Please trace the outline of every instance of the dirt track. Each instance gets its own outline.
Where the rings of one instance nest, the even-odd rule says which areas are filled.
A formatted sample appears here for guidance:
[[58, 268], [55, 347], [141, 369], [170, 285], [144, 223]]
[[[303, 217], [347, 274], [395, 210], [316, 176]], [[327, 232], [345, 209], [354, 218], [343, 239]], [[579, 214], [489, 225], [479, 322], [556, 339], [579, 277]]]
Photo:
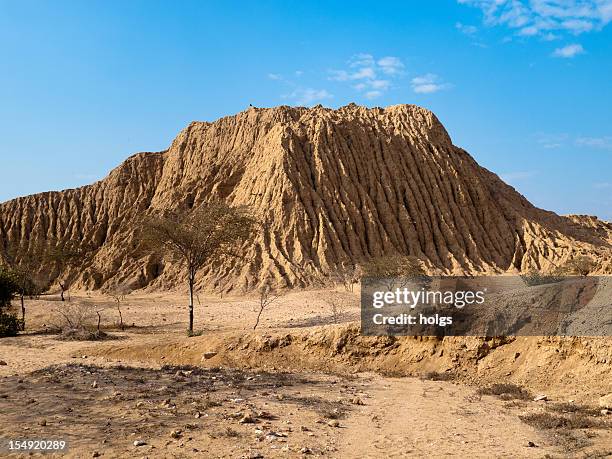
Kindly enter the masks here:
[[[467, 341], [460, 342], [409, 341], [386, 352], [352, 334], [352, 327], [332, 325], [320, 292], [303, 292], [284, 299], [265, 317], [261, 331], [249, 331], [253, 303], [243, 299], [206, 300], [207, 307], [198, 309], [199, 327], [205, 330], [203, 335], [187, 339], [183, 331], [185, 311], [176, 307], [179, 297], [144, 296], [126, 299], [123, 312], [127, 323], [137, 323], [140, 327], [108, 331], [117, 339], [100, 342], [58, 341], [54, 335], [27, 335], [0, 341], [0, 358], [8, 363], [0, 369], [0, 438], [66, 436], [72, 445], [68, 457], [92, 457], [95, 451], [105, 457], [258, 457], [298, 457], [310, 454], [327, 457], [545, 457], [568, 457], [612, 454], [611, 416], [589, 414], [583, 427], [543, 428], [522, 421], [520, 416], [537, 413], [559, 420], [571, 414], [554, 412], [553, 408], [572, 399], [578, 404], [593, 404], [609, 387], [609, 368], [605, 343], [526, 341], [509, 342], [483, 355], [482, 343]], [[479, 386], [514, 379], [527, 382], [532, 395], [514, 401], [479, 393]], [[30, 326], [40, 329], [53, 321], [49, 313], [58, 304], [40, 301], [29, 304]], [[391, 377], [367, 372], [373, 361], [382, 362], [376, 370], [386, 374], [431, 373], [430, 379], [455, 379], [438, 381], [412, 377]], [[546, 403], [531, 400], [544, 386], [543, 375], [555, 369], [554, 384], [549, 384]], [[115, 320], [105, 298], [89, 298], [90, 303], [106, 311], [107, 321]], [[588, 388], [574, 383], [590, 377], [594, 383]], [[357, 309], [347, 309], [344, 318], [351, 321]], [[511, 359], [522, 351], [528, 360]], [[255, 423], [240, 421], [248, 414]], [[503, 377], [511, 364], [512, 375]], [[147, 445], [134, 446], [139, 439]]]

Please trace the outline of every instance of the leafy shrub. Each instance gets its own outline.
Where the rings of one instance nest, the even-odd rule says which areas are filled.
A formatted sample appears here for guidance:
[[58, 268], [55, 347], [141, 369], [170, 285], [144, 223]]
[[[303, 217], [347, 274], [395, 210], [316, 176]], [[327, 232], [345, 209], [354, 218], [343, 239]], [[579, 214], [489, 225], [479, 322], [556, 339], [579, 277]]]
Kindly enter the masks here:
[[18, 290], [18, 288], [14, 273], [6, 269], [7, 268], [0, 267], [0, 310], [4, 307], [9, 306], [12, 298]]
[[22, 322], [15, 314], [6, 312], [0, 311], [0, 337], [16, 336], [18, 332], [23, 329]]

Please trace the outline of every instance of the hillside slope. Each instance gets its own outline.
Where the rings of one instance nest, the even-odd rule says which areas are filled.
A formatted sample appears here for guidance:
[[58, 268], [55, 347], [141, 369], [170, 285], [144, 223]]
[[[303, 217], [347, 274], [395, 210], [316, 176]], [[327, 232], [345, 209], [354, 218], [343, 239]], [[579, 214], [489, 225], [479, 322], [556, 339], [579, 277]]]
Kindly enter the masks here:
[[355, 263], [373, 256], [396, 252], [418, 256], [432, 272], [449, 273], [517, 272], [533, 268], [547, 270], [577, 254], [587, 254], [599, 262], [598, 272], [611, 272], [612, 225], [587, 216], [564, 217], [536, 208], [493, 173], [479, 166], [467, 152], [453, 145], [444, 127], [430, 111], [410, 104], [368, 109], [352, 104], [338, 109], [277, 107], [268, 109], [252, 109], [212, 122], [193, 122], [177, 136], [167, 151], [133, 155], [101, 181], [78, 189], [32, 195], [0, 204], [0, 244], [5, 249], [12, 244], [24, 249], [32, 242], [50, 237], [86, 241], [98, 249], [92, 262], [74, 269], [71, 274], [82, 288], [95, 289], [126, 281], [134, 287], [175, 287], [181, 279], [181, 269], [168, 260], [132, 255], [137, 219], [148, 212], [179, 207], [188, 209], [212, 199], [223, 199], [235, 205], [248, 205], [266, 225], [254, 242], [243, 247], [243, 257], [204, 268], [202, 284], [220, 290], [251, 288], [268, 276], [287, 286], [305, 286], [323, 279], [338, 263]]

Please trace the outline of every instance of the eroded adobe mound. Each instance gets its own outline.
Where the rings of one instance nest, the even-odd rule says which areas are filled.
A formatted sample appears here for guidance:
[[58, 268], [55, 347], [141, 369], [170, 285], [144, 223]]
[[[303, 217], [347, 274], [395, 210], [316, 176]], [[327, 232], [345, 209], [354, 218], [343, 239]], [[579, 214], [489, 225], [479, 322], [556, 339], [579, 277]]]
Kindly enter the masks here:
[[373, 256], [397, 252], [418, 256], [433, 273], [518, 272], [533, 268], [547, 270], [578, 254], [587, 254], [598, 261], [598, 272], [611, 272], [612, 225], [587, 216], [562, 217], [535, 207], [493, 173], [479, 166], [467, 152], [453, 145], [444, 127], [430, 111], [410, 104], [368, 109], [352, 104], [339, 109], [278, 107], [267, 109], [252, 109], [212, 122], [194, 122], [180, 133], [166, 152], [135, 154], [101, 181], [78, 189], [43, 193], [0, 203], [0, 242], [5, 249], [12, 244], [24, 248], [35, 241], [50, 238], [83, 240], [97, 248], [94, 260], [72, 270], [79, 286], [94, 289], [125, 281], [136, 287], [175, 287], [181, 280], [181, 269], [170, 261], [133, 254], [136, 219], [153, 210], [193, 207], [212, 199], [224, 199], [235, 205], [248, 205], [265, 225], [255, 241], [243, 247], [241, 260], [233, 259], [205, 268], [201, 283], [219, 290], [251, 288], [268, 276], [287, 286], [302, 286], [320, 282], [338, 263], [355, 263]]

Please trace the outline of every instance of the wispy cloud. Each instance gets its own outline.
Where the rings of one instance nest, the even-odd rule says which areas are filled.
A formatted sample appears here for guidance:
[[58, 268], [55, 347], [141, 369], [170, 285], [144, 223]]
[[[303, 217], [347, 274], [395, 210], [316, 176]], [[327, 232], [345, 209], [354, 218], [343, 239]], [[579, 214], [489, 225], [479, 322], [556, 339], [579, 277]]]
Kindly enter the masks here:
[[541, 146], [546, 149], [555, 149], [563, 147], [568, 142], [569, 135], [564, 133], [562, 134], [548, 134], [540, 133], [536, 135], [536, 142]]
[[546, 134], [540, 133], [535, 136], [537, 144], [546, 149], [554, 149], [566, 147], [570, 147], [574, 148], [578, 147], [584, 149], [612, 150], [612, 136], [606, 136], [594, 137], [582, 136], [574, 137], [566, 133], [560, 134]]
[[415, 77], [411, 81], [411, 85], [414, 92], [418, 94], [429, 94], [438, 92], [442, 90], [450, 88], [451, 86], [450, 84], [441, 82], [439, 77], [435, 74], [429, 73], [424, 75]]
[[362, 93], [367, 99], [373, 99], [381, 96], [392, 87], [392, 81], [402, 75], [404, 71], [404, 64], [398, 57], [388, 56], [377, 58], [370, 54], [365, 53], [361, 53], [354, 56], [349, 60], [345, 69], [334, 69], [329, 71], [329, 80], [339, 82], [350, 82], [352, 88]]
[[555, 49], [552, 54], [553, 57], [566, 58], [572, 58], [585, 52], [583, 47], [579, 44], [571, 44], [569, 45]]
[[483, 13], [485, 24], [489, 26], [502, 25], [514, 30], [519, 35], [525, 36], [544, 35], [552, 32], [567, 33], [575, 35], [592, 31], [600, 30], [612, 20], [612, 0], [458, 0], [459, 3], [479, 8]]
[[283, 97], [291, 100], [297, 104], [302, 105], [309, 106], [333, 98], [333, 95], [324, 89], [306, 88], [300, 87], [295, 89], [290, 93], [283, 96]]
[[579, 146], [597, 149], [612, 150], [612, 137], [606, 136], [602, 137], [580, 137], [576, 139], [575, 144]]
[[379, 59], [377, 63], [382, 72], [388, 75], [396, 75], [402, 73], [403, 69], [404, 69], [404, 65], [400, 59], [396, 57], [390, 56]]
[[283, 79], [282, 75], [274, 73], [268, 73], [267, 77], [272, 80], [281, 80]]
[[456, 29], [460, 31], [462, 33], [466, 35], [471, 36], [477, 33], [478, 32], [478, 28], [476, 26], [472, 25], [467, 25], [460, 22], [457, 22], [455, 25]]

